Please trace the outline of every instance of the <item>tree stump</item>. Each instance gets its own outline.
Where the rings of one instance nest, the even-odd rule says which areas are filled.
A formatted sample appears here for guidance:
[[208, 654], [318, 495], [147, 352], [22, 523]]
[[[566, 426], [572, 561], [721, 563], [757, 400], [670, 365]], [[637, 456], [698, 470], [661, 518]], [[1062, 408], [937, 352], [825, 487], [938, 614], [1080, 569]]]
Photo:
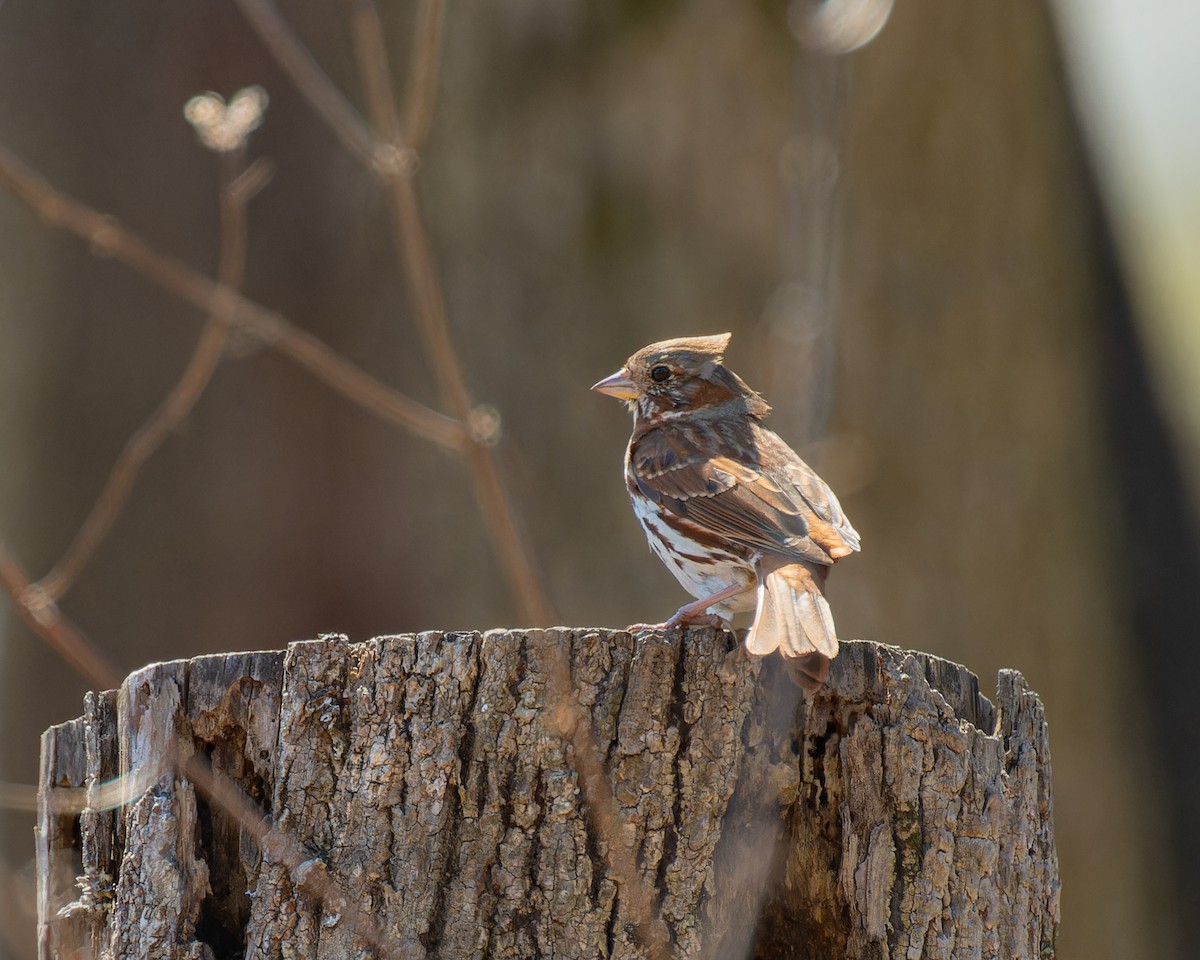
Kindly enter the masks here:
[[[773, 659], [750, 658], [732, 634], [706, 629], [637, 635], [597, 628], [404, 635], [351, 644], [339, 636], [293, 644], [285, 651], [210, 656], [149, 666], [129, 676], [119, 691], [87, 695], [84, 715], [43, 734], [39, 829], [39, 954], [44, 958], [487, 957], [1052, 958], [1059, 912], [1047, 731], [1041, 703], [1015, 671], [1001, 671], [996, 706], [980, 695], [977, 678], [958, 664], [865, 641], [844, 642], [826, 690], [803, 702]], [[590, 741], [564, 735], [560, 712], [568, 707], [591, 725]], [[593, 742], [604, 765], [589, 775], [577, 745]], [[554, 664], [570, 665], [570, 700], [563, 704]], [[649, 907], [661, 942], [648, 941], [637, 917]], [[606, 804], [616, 813], [605, 832], [593, 806]]]

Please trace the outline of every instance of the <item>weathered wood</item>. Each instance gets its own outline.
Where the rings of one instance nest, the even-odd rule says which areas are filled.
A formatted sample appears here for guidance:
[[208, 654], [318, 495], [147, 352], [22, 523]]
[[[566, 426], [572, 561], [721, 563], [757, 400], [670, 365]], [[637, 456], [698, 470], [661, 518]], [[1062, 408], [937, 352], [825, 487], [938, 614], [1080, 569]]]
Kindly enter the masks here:
[[[980, 695], [975, 676], [955, 664], [866, 642], [844, 642], [827, 691], [804, 703], [771, 660], [755, 661], [728, 634], [705, 630], [639, 636], [600, 629], [407, 635], [354, 644], [335, 637], [292, 645], [285, 653], [240, 654], [153, 665], [130, 676], [119, 693], [90, 696], [84, 716], [44, 735], [39, 840], [41, 956], [130, 958], [555, 957], [642, 957], [630, 898], [651, 898], [679, 957], [997, 957], [1052, 958], [1059, 908], [1047, 734], [1041, 704], [1016, 673], [1002, 671], [996, 707]], [[590, 717], [626, 838], [598, 837], [568, 739], [560, 735], [551, 698], [554, 657], [568, 657], [578, 702]], [[100, 800], [104, 781], [132, 770], [129, 801], [119, 810], [58, 811], [65, 788], [86, 786]], [[238, 787], [270, 817], [271, 830], [211, 801], [211, 787], [182, 775], [198, 765]], [[642, 890], [619, 888], [609, 857], [633, 848]]]

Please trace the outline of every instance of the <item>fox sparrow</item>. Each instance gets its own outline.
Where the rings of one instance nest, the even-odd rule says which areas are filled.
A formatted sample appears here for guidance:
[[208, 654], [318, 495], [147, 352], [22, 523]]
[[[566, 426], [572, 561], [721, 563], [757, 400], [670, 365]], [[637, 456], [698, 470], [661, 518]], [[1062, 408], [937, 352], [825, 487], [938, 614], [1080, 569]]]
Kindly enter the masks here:
[[635, 353], [620, 370], [591, 388], [627, 402], [635, 420], [625, 459], [625, 479], [635, 512], [653, 550], [696, 601], [684, 605], [666, 623], [632, 628], [664, 628], [690, 623], [723, 624], [736, 612], [756, 611], [745, 642], [749, 651], [760, 656], [779, 649], [794, 679], [810, 693], [824, 683], [839, 646], [823, 586], [830, 565], [860, 548], [859, 538], [831, 490], [778, 435], [761, 425], [770, 409], [761, 397], [721, 363], [731, 334], [677, 339], [652, 344]]

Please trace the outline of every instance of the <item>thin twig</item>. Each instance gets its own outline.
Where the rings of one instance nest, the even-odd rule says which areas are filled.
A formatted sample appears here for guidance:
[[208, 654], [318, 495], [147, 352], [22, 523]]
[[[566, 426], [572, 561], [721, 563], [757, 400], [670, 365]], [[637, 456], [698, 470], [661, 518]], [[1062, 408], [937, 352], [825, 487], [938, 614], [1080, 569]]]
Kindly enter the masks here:
[[[269, 165], [257, 163], [238, 174], [227, 157], [222, 169], [220, 257], [210, 314], [186, 371], [155, 414], [129, 441], [94, 509], [69, 550], [47, 579], [64, 591], [118, 514], [143, 463], [199, 399], [218, 364], [229, 328], [242, 308], [238, 289], [244, 280], [246, 252], [246, 205], [269, 178]], [[391, 944], [370, 915], [361, 909], [295, 837], [280, 828], [272, 828], [261, 810], [233, 781], [218, 776], [193, 753], [185, 758], [173, 745], [167, 761], [232, 818], [266, 852], [288, 869], [293, 881], [318, 901], [334, 907], [383, 957], [392, 955]], [[33, 586], [0, 542], [0, 583], [30, 627], [99, 689], [115, 688], [120, 681], [114, 667], [61, 616], [46, 582]], [[43, 802], [58, 814], [113, 808], [129, 803], [160, 778], [161, 770], [136, 769], [103, 784], [63, 789], [44, 784], [45, 791], [22, 784], [0, 782], [0, 808], [36, 811]], [[39, 193], [33, 178], [27, 178], [19, 195], [50, 220], [59, 225], [94, 226], [100, 216], [47, 188]], [[127, 240], [130, 249], [160, 257], [109, 221], [104, 246], [116, 257]], [[12, 171], [4, 169], [9, 158], [0, 150], [0, 179], [10, 186]], [[185, 277], [187, 269], [179, 265], [177, 273]], [[161, 276], [175, 276], [170, 269]]]
[[605, 759], [596, 743], [590, 714], [575, 696], [567, 645], [553, 644], [549, 665], [547, 718], [551, 727], [571, 742], [573, 749], [571, 759], [582, 789], [587, 813], [595, 834], [605, 839], [604, 861], [608, 872], [616, 882], [624, 905], [633, 919], [637, 939], [653, 960], [667, 960], [671, 957], [669, 932], [656, 905], [660, 899], [639, 871], [637, 851], [619, 814], [617, 802], [612, 791]]
[[[558, 728], [572, 742], [574, 762], [585, 792], [589, 816], [598, 835], [605, 837], [609, 846], [606, 863], [634, 917], [638, 938], [656, 960], [670, 956], [666, 928], [654, 905], [658, 900], [636, 869], [636, 860], [617, 812], [604, 762], [596, 745], [589, 717], [572, 695], [570, 668], [564, 651], [555, 652], [549, 710]], [[471, 400], [450, 334], [447, 313], [420, 212], [419, 200], [410, 169], [384, 170], [401, 253], [401, 264], [413, 296], [415, 312], [445, 400], [464, 423], [470, 416]], [[540, 622], [548, 622], [551, 614], [516, 529], [512, 512], [489, 450], [478, 443], [468, 449], [468, 457], [484, 517], [493, 539], [516, 586], [520, 605]], [[357, 0], [352, 17], [355, 47], [374, 125], [385, 137], [396, 138], [399, 125], [391, 93], [392, 84], [378, 12], [371, 0]], [[435, 50], [415, 57], [414, 78], [410, 80], [410, 104], [414, 89], [424, 86], [421, 99], [432, 98], [433, 78], [426, 74], [439, 58]], [[436, 0], [423, 5], [422, 19], [437, 26], [420, 31], [425, 47], [440, 41], [440, 8]], [[431, 99], [421, 122], [427, 126], [432, 114]]]
[[10, 597], [23, 620], [75, 669], [88, 679], [98, 689], [112, 689], [120, 683], [119, 675], [113, 664], [62, 615], [52, 599], [44, 596], [32, 586], [23, 571], [0, 541], [0, 586]]
[[[633, 919], [637, 938], [654, 960], [669, 960], [670, 936], [656, 906], [658, 898], [637, 869], [637, 856], [620, 818], [603, 756], [596, 744], [590, 716], [575, 697], [567, 651], [559, 644], [552, 654], [547, 710], [551, 721], [573, 746], [572, 756], [593, 828], [607, 843], [605, 862]], [[434, 264], [414, 179], [408, 170], [385, 171], [403, 267], [416, 308], [415, 312], [447, 403], [463, 422], [470, 420], [471, 400], [451, 336], [445, 301]], [[467, 453], [483, 515], [507, 568], [512, 571], [523, 607], [551, 614], [515, 526], [514, 516], [489, 449], [477, 443]], [[396, 137], [399, 125], [381, 21], [374, 0], [355, 0], [352, 19], [356, 53], [373, 123], [380, 134]], [[418, 15], [417, 49], [409, 79], [409, 103], [424, 101], [422, 124], [429, 126], [435, 78], [428, 73], [438, 63], [441, 32], [441, 0], [425, 0]]]
[[426, 0], [418, 6], [413, 41], [413, 60], [408, 82], [405, 115], [405, 141], [415, 152], [421, 149], [431, 126], [436, 99], [441, 54], [445, 7], [443, 0]]
[[[670, 956], [669, 940], [662, 920], [655, 907], [658, 898], [636, 870], [636, 859], [623, 831], [603, 760], [595, 743], [590, 718], [574, 698], [569, 666], [564, 651], [558, 651], [553, 660], [552, 692], [548, 709], [561, 732], [570, 739], [593, 828], [608, 841], [607, 867], [621, 887], [635, 921], [638, 937], [655, 960]], [[377, 166], [372, 167], [385, 178], [405, 276], [414, 302], [415, 313], [445, 401], [463, 423], [469, 423], [472, 402], [450, 333], [446, 308], [423, 222], [411, 165]], [[516, 527], [514, 515], [489, 448], [474, 442], [466, 450], [483, 516], [515, 589], [523, 615], [546, 624], [554, 618]], [[355, 0], [351, 25], [361, 77], [370, 103], [368, 111], [379, 134], [398, 146], [399, 123], [392, 94], [392, 81], [378, 11], [371, 0]], [[439, 0], [425, 0], [417, 43], [426, 49], [416, 55], [409, 102], [426, 104], [416, 131], [422, 138], [431, 118], [434, 78], [430, 73], [438, 61], [441, 30]], [[291, 31], [281, 17], [276, 27]], [[238, 0], [258, 4], [270, 0]]]
[[[397, 138], [400, 127], [391, 93], [392, 79], [377, 10], [368, 0], [357, 0], [356, 9], [355, 46], [368, 97], [372, 99], [369, 114], [378, 118], [383, 130], [397, 132], [392, 138], [372, 135], [376, 146], [370, 151], [354, 150], [389, 187], [389, 200], [396, 227], [402, 263], [414, 304], [414, 311], [443, 399], [461, 424], [471, 424], [473, 404], [449, 330], [444, 298], [436, 275], [412, 177], [415, 168], [410, 149]], [[464, 447], [480, 508], [503, 571], [512, 586], [521, 618], [534, 624], [550, 624], [555, 618], [517, 524], [514, 509], [503, 486], [492, 452], [484, 443], [469, 437]], [[300, 92], [332, 126], [333, 122], [321, 105], [327, 98], [323, 91], [334, 87], [270, 0], [237, 0], [255, 29]], [[426, 30], [425, 43], [440, 43], [441, 30]], [[439, 55], [434, 51], [425, 54], [426, 63], [437, 64]], [[336, 122], [346, 123], [343, 115]]]
[[0, 184], [49, 224], [69, 231], [89, 242], [96, 253], [115, 258], [164, 289], [208, 314], [218, 309], [229, 310], [232, 323], [309, 370], [325, 384], [386, 421], [402, 427], [449, 450], [460, 452], [468, 445], [466, 431], [460, 423], [384, 385], [275, 311], [269, 310], [169, 256], [156, 251], [113, 218], [100, 213], [58, 191], [0, 147]]
[[[227, 297], [213, 300], [212, 309], [182, 376], [146, 422], [129, 438], [94, 506], [65, 553], [37, 586], [50, 598], [61, 599], [109, 531], [122, 510], [144, 464], [192, 410], [212, 378], [223, 353], [231, 319], [231, 302]], [[239, 173], [232, 166], [241, 162], [242, 150], [221, 155], [222, 185], [220, 192], [220, 242], [218, 281], [230, 290], [240, 292], [245, 270], [246, 248], [246, 206], [270, 176], [270, 166], [262, 159]]]
[[[396, 175], [390, 178], [390, 200], [401, 245], [402, 263], [415, 305], [428, 354], [432, 357], [442, 391], [461, 422], [470, 423], [472, 404], [450, 335], [444, 299], [436, 275], [425, 229], [421, 218], [418, 195], [413, 179]], [[517, 524], [514, 509], [501, 480], [492, 449], [476, 441], [465, 450], [478, 502], [491, 539], [514, 591], [521, 616], [535, 625], [546, 625], [554, 622], [555, 617]]]
[[39, 812], [42, 803], [55, 815], [77, 815], [86, 809], [101, 811], [116, 809], [128, 804], [154, 785], [163, 775], [163, 770], [140, 765], [122, 775], [103, 781], [89, 781], [88, 786], [70, 787], [44, 783], [41, 788], [26, 784], [0, 781], [0, 808], [24, 812]]
[[354, 933], [364, 939], [383, 957], [395, 956], [395, 944], [384, 933], [371, 914], [350, 897], [328, 870], [325, 863], [288, 831], [273, 825], [260, 807], [232, 780], [215, 772], [199, 755], [192, 753], [183, 759], [176, 748], [172, 760], [177, 770], [188, 779], [218, 807], [235, 819], [246, 835], [254, 841], [264, 855], [287, 868], [293, 885], [324, 905], [328, 911], [340, 914], [351, 926]]
[[368, 942], [385, 957], [394, 955], [394, 945], [370, 915], [358, 906], [326, 868], [291, 832], [272, 824], [264, 812], [234, 780], [216, 773], [202, 756], [191, 750], [183, 751], [176, 740], [157, 762], [140, 765], [115, 778], [83, 787], [64, 787], [45, 782], [38, 787], [0, 782], [0, 809], [36, 812], [45, 809], [57, 816], [77, 815], [86, 809], [94, 811], [113, 809], [130, 804], [161, 780], [170, 768], [187, 779], [217, 807], [229, 815], [265, 855], [287, 868], [292, 882], [310, 896], [341, 915], [353, 926], [354, 932]]
[[235, 781], [214, 771], [208, 763], [193, 751], [182, 751], [177, 741], [157, 763], [138, 766], [115, 778], [83, 787], [63, 787], [53, 784], [42, 784], [40, 789], [22, 784], [0, 783], [0, 809], [38, 812], [43, 807], [56, 816], [79, 815], [83, 810], [102, 811], [126, 806], [155, 786], [170, 769], [188, 780], [216, 806], [230, 816], [263, 853], [288, 869], [292, 881], [307, 894], [345, 917], [354, 926], [354, 931], [386, 956], [391, 955], [393, 945], [369, 914], [359, 908], [313, 854], [289, 832], [272, 824], [264, 812]]
[[[411, 168], [401, 166], [383, 169], [400, 257], [426, 353], [431, 361], [444, 402], [462, 423], [470, 424], [473, 404], [458, 354], [453, 343], [445, 301], [433, 259]], [[516, 521], [515, 510], [505, 490], [491, 448], [478, 441], [465, 450], [481, 512], [505, 572], [513, 588], [521, 616], [531, 623], [544, 625], [553, 622], [554, 615]], [[393, 82], [378, 10], [372, 0], [356, 0], [353, 13], [355, 50], [373, 118], [379, 117], [380, 132], [399, 130], [400, 124], [392, 94]], [[435, 51], [418, 56], [417, 63], [437, 64], [439, 57]], [[426, 31], [425, 42], [439, 43], [441, 30]], [[434, 13], [424, 13], [426, 19], [435, 17]]]
[[[364, 88], [371, 125], [377, 137], [400, 148], [411, 145], [404, 140], [399, 120], [384, 32], [377, 7], [369, 0], [350, 0], [350, 28], [361, 82]], [[423, 1], [418, 8], [422, 11], [427, 4]]]
[[[0, 810], [36, 813], [38, 809], [38, 788], [28, 784], [5, 781], [0, 781]], [[85, 804], [84, 791], [80, 790], [80, 795], [77, 802]]]
[[330, 128], [348, 148], [371, 166], [377, 162], [375, 138], [359, 114], [337, 89], [285, 21], [275, 5], [264, 0], [236, 0], [240, 9], [275, 58]]

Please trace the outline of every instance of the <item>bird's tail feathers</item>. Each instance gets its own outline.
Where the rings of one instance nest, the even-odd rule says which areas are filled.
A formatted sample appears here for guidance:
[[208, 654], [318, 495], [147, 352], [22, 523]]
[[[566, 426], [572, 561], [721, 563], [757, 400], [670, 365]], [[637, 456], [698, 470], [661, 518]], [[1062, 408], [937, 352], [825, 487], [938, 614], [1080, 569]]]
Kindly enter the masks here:
[[823, 683], [828, 673], [829, 661], [837, 656], [838, 646], [831, 610], [820, 584], [807, 567], [801, 564], [790, 564], [773, 570], [760, 578], [755, 617], [746, 639], [747, 650], [752, 654], [765, 655], [779, 649], [795, 682], [811, 692]]

